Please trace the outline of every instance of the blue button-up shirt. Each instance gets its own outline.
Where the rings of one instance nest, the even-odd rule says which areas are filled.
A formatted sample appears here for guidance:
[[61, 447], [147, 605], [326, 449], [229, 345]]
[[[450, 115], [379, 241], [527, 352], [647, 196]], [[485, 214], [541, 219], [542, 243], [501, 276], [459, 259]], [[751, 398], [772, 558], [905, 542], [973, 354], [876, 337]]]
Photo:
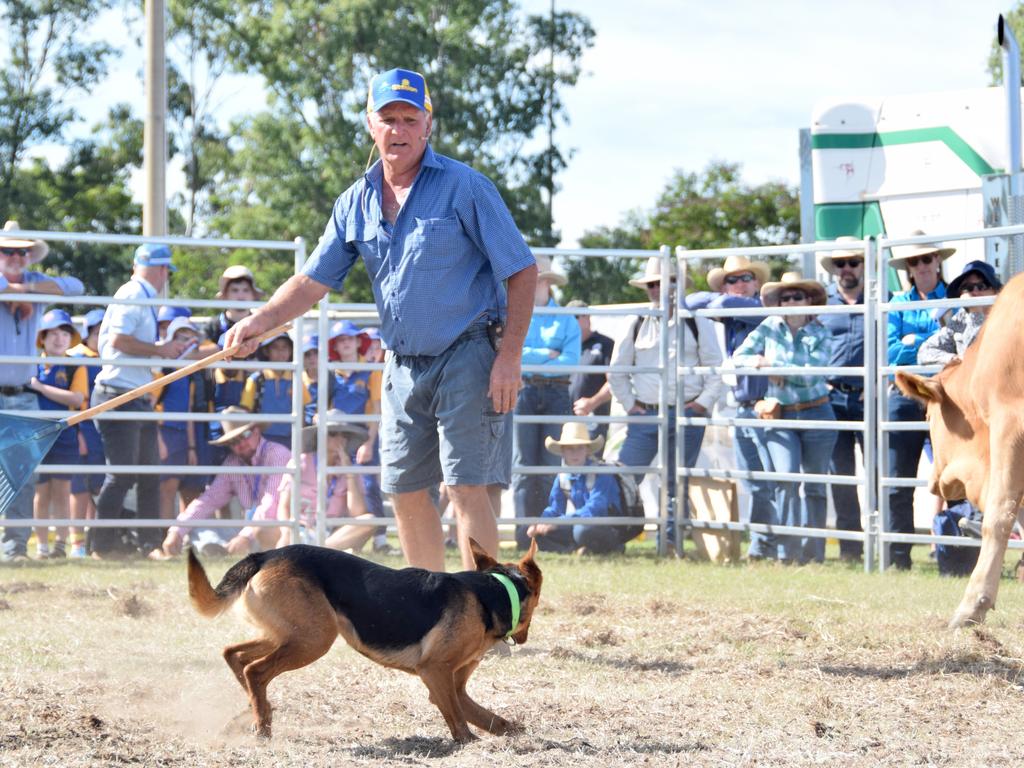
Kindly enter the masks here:
[[[522, 355], [522, 363], [533, 365], [575, 365], [579, 363], [581, 352], [581, 334], [578, 321], [572, 315], [556, 315], [534, 314], [525, 337]], [[558, 306], [554, 299], [549, 299], [547, 307]], [[558, 351], [559, 355], [553, 358], [549, 355], [552, 350]], [[561, 376], [566, 374], [549, 374]]]
[[[827, 314], [818, 316], [819, 321], [832, 333], [833, 340], [831, 356], [828, 366], [861, 367], [864, 361], [864, 314]], [[830, 382], [863, 388], [863, 376], [847, 375], [842, 376], [834, 375], [829, 377]], [[837, 284], [827, 285], [827, 305], [846, 305], [846, 301], [839, 292]], [[857, 297], [857, 305], [863, 305], [863, 293]]]
[[[939, 323], [935, 318], [931, 309], [918, 309], [908, 308], [907, 310], [889, 311], [887, 321], [888, 361], [890, 365], [912, 365], [917, 363], [917, 357], [920, 346], [926, 339], [939, 330]], [[916, 302], [921, 300], [916, 288], [912, 288], [907, 291], [895, 295], [891, 300], [891, 304]], [[940, 282], [934, 290], [927, 294], [927, 300], [941, 299], [946, 297], [946, 285]], [[903, 340], [907, 335], [913, 335], [912, 343], [906, 345]]]
[[[686, 307], [691, 310], [710, 309], [750, 308], [764, 306], [758, 297], [745, 297], [707, 291], [689, 293], [684, 299]], [[724, 325], [726, 353], [730, 356], [738, 349], [749, 333], [766, 318], [759, 316], [745, 316], [741, 317], [717, 317], [712, 319]], [[768, 387], [767, 377], [753, 376], [736, 376], [736, 384], [731, 390], [737, 403], [754, 401], [764, 398]]]
[[576, 517], [613, 517], [621, 515], [618, 484], [613, 475], [607, 474], [591, 474], [563, 472], [556, 476], [552, 485], [548, 504], [542, 513], [542, 517], [562, 517], [567, 515], [567, 502], [571, 499], [574, 509], [569, 516]]
[[381, 334], [388, 347], [401, 355], [438, 355], [476, 321], [505, 319], [506, 297], [502, 281], [536, 263], [496, 188], [485, 176], [462, 163], [434, 153], [428, 145], [413, 185], [393, 226], [384, 219], [382, 208], [383, 167], [380, 161], [338, 198], [322, 239], [302, 270], [305, 275], [335, 290], [340, 290], [356, 258], [362, 256], [370, 278], [381, 321]]
[[[8, 302], [0, 302], [0, 357], [7, 355], [29, 356], [38, 354], [36, 343], [39, 323], [44, 313], [44, 305], [35, 304], [30, 317], [17, 319], [11, 312], [12, 303]], [[37, 363], [12, 364], [4, 362], [0, 367], [0, 386], [23, 386], [28, 384], [37, 371]], [[55, 277], [32, 271], [24, 271], [23, 276], [23, 284], [30, 284], [44, 282], [56, 283], [65, 296], [76, 296], [84, 294], [84, 286], [79, 279], [72, 277]], [[54, 296], [54, 301], [60, 301], [60, 296]]]

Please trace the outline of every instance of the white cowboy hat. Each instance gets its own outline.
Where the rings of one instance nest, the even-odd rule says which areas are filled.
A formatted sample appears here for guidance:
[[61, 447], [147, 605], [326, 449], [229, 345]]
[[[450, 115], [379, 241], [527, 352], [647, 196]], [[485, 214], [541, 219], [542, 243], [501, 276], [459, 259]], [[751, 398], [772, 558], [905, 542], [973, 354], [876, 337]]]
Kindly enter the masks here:
[[731, 275], [751, 272], [761, 285], [770, 279], [770, 268], [768, 264], [758, 261], [752, 261], [741, 255], [727, 257], [722, 267], [715, 267], [709, 271], [707, 278], [710, 289], [716, 292], [720, 292], [725, 278]]
[[[342, 434], [346, 439], [346, 448], [353, 439], [359, 445], [367, 440], [369, 434], [367, 428], [360, 424], [344, 421], [350, 415], [339, 409], [331, 409], [326, 412], [327, 430], [328, 435], [335, 434]], [[317, 433], [318, 427], [315, 425], [303, 427], [301, 453], [314, 453], [317, 448]]]
[[[662, 278], [662, 258], [659, 256], [652, 256], [647, 261], [643, 275], [639, 277], [629, 280], [629, 284], [639, 288], [643, 288], [648, 284], [654, 282], [660, 282]], [[676, 273], [675, 262], [669, 261], [669, 278], [675, 281]]]
[[815, 280], [804, 279], [799, 272], [792, 271], [784, 273], [779, 282], [770, 282], [762, 286], [760, 293], [761, 299], [764, 306], [774, 307], [779, 306], [779, 295], [784, 288], [799, 289], [805, 292], [811, 299], [811, 305], [825, 305], [827, 300], [826, 291], [823, 285]]
[[175, 333], [183, 328], [191, 330], [199, 335], [199, 330], [192, 322], [190, 317], [178, 316], [169, 323], [164, 333], [164, 339], [173, 340]]
[[[889, 265], [898, 269], [907, 269], [906, 260], [916, 258], [927, 255], [936, 255], [941, 262], [957, 251], [953, 247], [941, 247], [936, 244], [924, 243], [892, 247]], [[915, 230], [909, 236], [922, 236], [927, 234], [921, 230]]]
[[257, 287], [253, 273], [249, 268], [243, 265], [234, 265], [226, 268], [219, 279], [219, 287], [218, 291], [215, 295], [215, 299], [223, 299], [228, 283], [237, 280], [247, 280], [251, 285], [253, 292], [257, 299], [262, 298], [266, 293]]
[[552, 263], [550, 258], [546, 256], [537, 256], [536, 261], [538, 272], [538, 279], [545, 279], [554, 285], [563, 286], [567, 283], [567, 278], [563, 275], [552, 270]]
[[[41, 240], [34, 240], [22, 238], [13, 238], [4, 236], [0, 236], [0, 248], [13, 248], [17, 249], [26, 248], [30, 249], [28, 264], [35, 264], [40, 262], [47, 256], [49, 249], [48, 244]], [[21, 229], [17, 221], [13, 220], [9, 220], [4, 224], [3, 232], [14, 232]]]
[[[223, 433], [219, 439], [209, 441], [210, 446], [228, 446], [236, 440], [242, 437], [245, 432], [254, 428], [258, 428], [263, 432], [266, 428], [268, 423], [253, 421], [244, 424], [236, 421], [222, 421], [221, 425]], [[246, 414], [252, 416], [251, 412], [245, 408], [237, 406], [229, 406], [221, 412], [225, 415]]]
[[[819, 263], [822, 268], [831, 274], [835, 274], [835, 268], [832, 260], [838, 258], [858, 258], [862, 260], [865, 258], [863, 247], [850, 247], [835, 250], [822, 252], [819, 257]], [[834, 242], [847, 244], [857, 243], [861, 242], [858, 238], [851, 236], [839, 236]]]
[[587, 446], [590, 454], [599, 452], [604, 444], [604, 437], [599, 435], [591, 440], [586, 424], [579, 422], [571, 422], [563, 425], [559, 441], [549, 436], [545, 438], [545, 448], [554, 454], [562, 455], [562, 446]]

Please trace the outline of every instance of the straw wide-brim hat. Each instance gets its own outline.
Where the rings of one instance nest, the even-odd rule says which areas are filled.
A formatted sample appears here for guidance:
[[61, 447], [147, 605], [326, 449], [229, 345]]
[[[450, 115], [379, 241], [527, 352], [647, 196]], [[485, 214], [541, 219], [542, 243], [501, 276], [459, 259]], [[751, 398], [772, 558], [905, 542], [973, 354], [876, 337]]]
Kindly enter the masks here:
[[243, 279], [248, 281], [252, 287], [253, 293], [257, 299], [262, 298], [266, 293], [258, 287], [251, 269], [243, 265], [233, 265], [225, 269], [219, 279], [219, 287], [218, 291], [215, 295], [215, 299], [223, 299], [228, 284], [233, 281]]
[[[954, 247], [941, 247], [936, 244], [929, 243], [895, 246], [891, 250], [891, 257], [889, 261], [890, 266], [899, 269], [907, 270], [906, 261], [911, 258], [915, 258], [927, 255], [936, 255], [941, 262], [956, 252]], [[909, 236], [925, 236], [925, 232], [921, 230], [915, 230]]]
[[825, 305], [827, 298], [825, 287], [816, 280], [804, 279], [799, 272], [792, 271], [784, 274], [779, 281], [766, 283], [761, 289], [760, 296], [764, 306], [775, 307], [779, 306], [779, 294], [785, 289], [800, 289], [810, 296], [812, 305]]
[[568, 282], [566, 276], [553, 271], [551, 259], [546, 256], [537, 256], [536, 261], [538, 272], [538, 279], [545, 279], [554, 285], [563, 286]]
[[[343, 421], [350, 415], [338, 409], [331, 409], [326, 413], [327, 431], [328, 435], [335, 434], [342, 434], [346, 439], [346, 447], [354, 442], [359, 445], [368, 439], [369, 433], [366, 427], [361, 424]], [[301, 453], [311, 453], [317, 451], [317, 435], [318, 425], [314, 425], [303, 428]]]
[[[645, 288], [647, 284], [654, 282], [660, 282], [662, 279], [662, 257], [658, 256], [652, 256], [648, 260], [645, 266], [644, 273], [639, 277], [629, 280], [630, 285], [640, 288]], [[673, 281], [676, 277], [676, 270], [674, 262], [669, 261], [668, 276]]]
[[590, 454], [599, 452], [604, 444], [604, 438], [601, 434], [592, 439], [586, 425], [581, 422], [565, 423], [562, 428], [560, 439], [556, 440], [549, 436], [545, 440], [545, 448], [554, 454], [562, 455], [562, 446], [587, 446]]
[[[13, 248], [30, 248], [30, 253], [28, 263], [33, 264], [39, 263], [45, 258], [49, 250], [47, 243], [41, 240], [36, 240], [25, 238], [11, 237], [4, 235], [0, 235], [0, 247]], [[3, 232], [5, 233], [17, 231], [21, 229], [17, 221], [13, 220], [9, 220], [4, 225]]]
[[716, 267], [710, 270], [707, 277], [708, 284], [711, 290], [717, 292], [721, 291], [725, 278], [732, 275], [748, 272], [752, 273], [761, 285], [768, 281], [770, 277], [770, 268], [768, 264], [758, 261], [752, 261], [743, 255], [736, 255], [727, 257], [722, 267]]
[[863, 260], [865, 256], [863, 247], [848, 247], [853, 244], [862, 242], [857, 238], [852, 236], [840, 236], [833, 241], [838, 244], [845, 244], [847, 247], [821, 253], [819, 260], [820, 267], [831, 274], [835, 274], [835, 268], [833, 260], [837, 258], [859, 258]]
[[[251, 421], [247, 423], [232, 421], [222, 421], [221, 425], [223, 433], [219, 439], [209, 441], [210, 446], [227, 446], [236, 440], [246, 431], [255, 428], [265, 431], [268, 425], [266, 422]], [[253, 415], [248, 409], [237, 406], [229, 406], [221, 413], [225, 415], [235, 415], [240, 414]]]

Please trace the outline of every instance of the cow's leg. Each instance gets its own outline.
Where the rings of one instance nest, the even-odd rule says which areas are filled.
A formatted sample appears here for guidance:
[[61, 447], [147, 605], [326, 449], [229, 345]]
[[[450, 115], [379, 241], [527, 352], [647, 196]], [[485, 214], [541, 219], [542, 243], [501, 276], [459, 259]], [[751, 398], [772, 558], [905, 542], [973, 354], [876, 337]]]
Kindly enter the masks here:
[[1024, 491], [1024, 462], [1019, 462], [1021, 426], [1014, 420], [993, 426], [990, 432], [991, 459], [984, 511], [982, 544], [977, 564], [972, 574], [962, 601], [949, 624], [952, 628], [983, 621], [987, 612], [994, 607], [1007, 545]]

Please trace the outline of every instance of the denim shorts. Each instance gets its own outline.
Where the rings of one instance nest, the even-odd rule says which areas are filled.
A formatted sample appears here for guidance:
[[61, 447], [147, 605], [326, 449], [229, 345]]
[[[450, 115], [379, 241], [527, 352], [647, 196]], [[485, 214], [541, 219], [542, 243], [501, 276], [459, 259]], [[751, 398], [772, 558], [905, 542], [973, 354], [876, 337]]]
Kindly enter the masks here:
[[448, 485], [509, 485], [511, 476], [512, 436], [512, 413], [497, 414], [488, 393], [491, 369], [496, 355], [487, 337], [486, 326], [477, 325], [464, 333], [444, 352], [436, 356], [401, 356], [388, 352], [383, 379], [381, 413], [381, 488], [388, 493], [407, 493], [431, 487], [443, 480]]

